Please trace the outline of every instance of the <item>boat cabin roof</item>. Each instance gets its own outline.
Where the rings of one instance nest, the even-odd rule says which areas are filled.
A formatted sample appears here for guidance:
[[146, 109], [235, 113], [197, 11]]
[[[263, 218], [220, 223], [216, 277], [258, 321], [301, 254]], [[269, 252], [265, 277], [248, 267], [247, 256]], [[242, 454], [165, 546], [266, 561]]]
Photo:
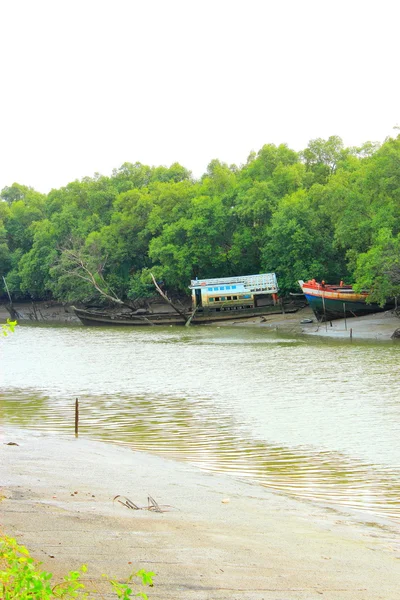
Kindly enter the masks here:
[[200, 279], [191, 280], [190, 289], [200, 289], [208, 286], [233, 285], [242, 285], [248, 291], [255, 293], [278, 293], [278, 285], [275, 273], [266, 273], [264, 274], [248, 275], [222, 278]]

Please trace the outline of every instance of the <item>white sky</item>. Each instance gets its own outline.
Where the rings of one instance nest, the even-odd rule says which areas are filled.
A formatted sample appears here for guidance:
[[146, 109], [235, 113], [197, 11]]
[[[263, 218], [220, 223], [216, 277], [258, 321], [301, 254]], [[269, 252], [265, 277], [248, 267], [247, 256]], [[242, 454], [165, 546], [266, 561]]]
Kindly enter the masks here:
[[16, 181], [44, 192], [97, 172], [108, 175], [125, 161], [167, 166], [176, 160], [200, 177], [213, 157], [236, 165], [245, 162], [251, 150], [258, 150], [266, 143], [286, 143], [296, 151], [305, 148], [311, 138], [340, 135], [348, 146], [371, 140], [383, 141], [400, 121], [399, 33], [400, 3], [394, 0], [0, 0], [0, 189]]

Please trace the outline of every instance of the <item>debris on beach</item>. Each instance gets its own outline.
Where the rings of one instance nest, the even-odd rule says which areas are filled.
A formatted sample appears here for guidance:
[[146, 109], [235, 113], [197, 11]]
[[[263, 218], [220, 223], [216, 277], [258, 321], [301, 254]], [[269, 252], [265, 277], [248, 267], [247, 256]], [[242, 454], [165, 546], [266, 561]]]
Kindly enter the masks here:
[[19, 444], [15, 442], [6, 442], [8, 443], [4, 443], [4, 445], [15, 446], [19, 446]]
[[116, 501], [125, 506], [128, 508], [135, 510], [140, 510], [140, 507], [135, 504], [128, 498], [124, 496], [118, 495], [113, 498], [113, 502]]
[[149, 495], [148, 498], [148, 510], [153, 510], [156, 512], [163, 512], [162, 510], [156, 501]]
[[[160, 513], [168, 512], [158, 504], [152, 496], [148, 495], [147, 500], [148, 503], [147, 506], [139, 506], [133, 502], [125, 496], [118, 495], [113, 498], [113, 502], [116, 501], [128, 508], [134, 510], [145, 510]], [[170, 505], [162, 505], [165, 507], [170, 507]]]

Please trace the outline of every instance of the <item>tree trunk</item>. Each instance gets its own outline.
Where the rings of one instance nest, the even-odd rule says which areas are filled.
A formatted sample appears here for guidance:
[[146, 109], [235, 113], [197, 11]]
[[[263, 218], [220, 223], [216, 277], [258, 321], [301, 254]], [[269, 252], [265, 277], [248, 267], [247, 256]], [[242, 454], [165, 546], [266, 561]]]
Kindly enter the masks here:
[[157, 283], [152, 273], [150, 273], [154, 284], [156, 288], [157, 291], [168, 304], [184, 319], [185, 323], [189, 320], [189, 319], [188, 315], [184, 313], [173, 304], [172, 302], [161, 289]]

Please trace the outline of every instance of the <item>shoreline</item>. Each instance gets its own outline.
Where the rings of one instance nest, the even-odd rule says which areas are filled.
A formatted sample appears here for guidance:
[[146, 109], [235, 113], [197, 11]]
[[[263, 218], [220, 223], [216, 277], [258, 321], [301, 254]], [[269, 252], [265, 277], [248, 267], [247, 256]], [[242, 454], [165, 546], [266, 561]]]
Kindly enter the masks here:
[[[392, 337], [395, 330], [400, 328], [400, 318], [392, 311], [381, 312], [363, 316], [324, 322], [318, 322], [311, 308], [308, 306], [295, 313], [268, 315], [262, 318], [239, 321], [232, 321], [222, 324], [214, 322], [213, 326], [257, 327], [268, 329], [279, 332], [301, 336], [309, 336], [342, 340], [350, 340], [350, 334], [352, 340], [388, 341], [395, 342]], [[304, 320], [310, 320], [310, 323], [300, 323]]]
[[[102, 591], [101, 572], [125, 579], [132, 570], [142, 568], [156, 572], [155, 585], [148, 593], [150, 600], [212, 600], [233, 598], [253, 600], [312, 600], [316, 598], [364, 600], [397, 600], [400, 569], [399, 539], [382, 525], [370, 526], [343, 512], [304, 502], [230, 476], [204, 472], [193, 466], [108, 443], [50, 435], [4, 426], [0, 429], [1, 496], [1, 527], [28, 548], [34, 557], [43, 561], [43, 567], [58, 576], [85, 563], [89, 566], [88, 576]], [[147, 506], [147, 496], [151, 495], [168, 512], [156, 513], [145, 510], [131, 510], [112, 500], [118, 493], [140, 506]]]
[[[68, 305], [64, 305], [55, 301], [40, 301], [38, 302], [17, 302], [13, 304], [14, 308], [21, 316], [20, 323], [25, 324], [41, 324], [45, 323], [52, 324], [79, 324], [80, 322]], [[10, 318], [10, 314], [3, 302], [0, 306], [0, 323], [4, 323]]]
[[400, 320], [393, 311], [384, 311], [386, 312], [376, 313], [359, 317], [329, 321], [326, 323], [317, 323], [304, 326], [303, 333], [310, 335], [333, 339], [390, 341], [397, 342], [392, 336], [396, 329], [400, 329]]
[[[393, 341], [392, 336], [395, 330], [400, 328], [400, 319], [393, 311], [389, 311], [345, 319], [337, 319], [326, 323], [318, 322], [310, 307], [306, 306], [295, 313], [277, 314], [271, 314], [260, 317], [211, 323], [202, 325], [202, 327], [258, 327], [290, 334], [335, 339], [350, 340]], [[53, 302], [42, 302], [36, 303], [36, 308], [28, 304], [16, 304], [16, 309], [24, 315], [21, 325], [38, 325], [42, 324], [55, 325], [72, 325], [80, 327], [84, 327], [69, 307]], [[0, 305], [0, 323], [5, 322], [9, 316], [5, 306]], [[312, 321], [309, 323], [300, 323], [307, 319]], [[38, 320], [34, 319], [36, 314]]]

